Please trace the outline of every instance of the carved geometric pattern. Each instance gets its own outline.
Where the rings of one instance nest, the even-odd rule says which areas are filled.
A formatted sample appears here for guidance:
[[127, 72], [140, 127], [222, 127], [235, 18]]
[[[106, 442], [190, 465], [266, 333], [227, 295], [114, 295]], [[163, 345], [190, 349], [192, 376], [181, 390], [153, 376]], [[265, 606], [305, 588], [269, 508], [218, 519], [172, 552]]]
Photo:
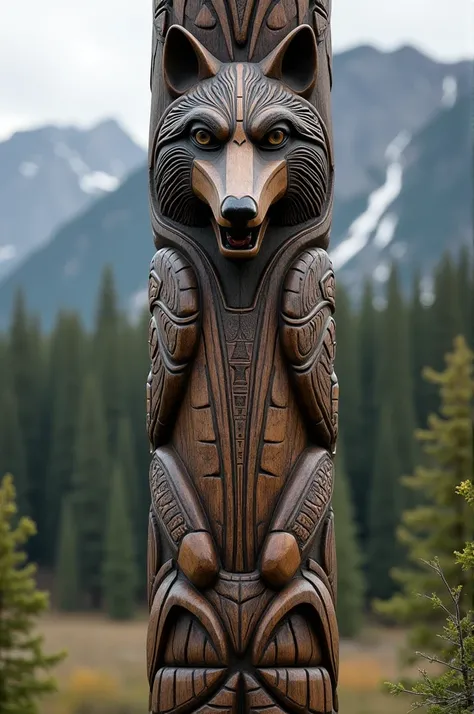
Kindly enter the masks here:
[[[149, 671], [153, 712], [177, 714], [192, 711], [209, 712], [223, 709], [235, 712], [244, 698], [247, 711], [259, 711], [263, 708], [280, 712], [304, 712], [315, 714], [330, 714], [333, 710], [333, 685], [337, 677], [337, 653], [334, 648], [337, 629], [331, 596], [323, 582], [308, 570], [277, 596], [262, 584], [257, 573], [245, 576], [224, 574], [221, 585], [200, 596], [176, 571], [166, 571], [156, 591], [149, 626]], [[246, 636], [238, 642], [232, 631], [238, 621], [245, 623]], [[228, 654], [221, 622], [225, 623], [226, 631], [231, 637], [233, 655]], [[239, 673], [229, 675], [228, 666], [235, 656], [240, 664]], [[254, 597], [245, 598], [245, 586], [251, 583], [254, 588]], [[232, 602], [236, 612], [226, 611], [221, 602], [226, 599]], [[246, 659], [250, 650], [251, 662]]]
[[326, 252], [320, 249], [311, 249], [304, 252], [295, 262], [288, 272], [283, 288], [281, 338], [283, 348], [289, 362], [294, 382], [312, 427], [312, 435], [316, 443], [319, 442], [328, 448], [334, 448], [338, 427], [338, 382], [334, 371], [335, 349], [335, 324], [332, 316], [335, 309], [335, 299], [334, 276], [330, 260]]
[[150, 469], [150, 488], [152, 500], [152, 508], [170, 539], [171, 544], [178, 547], [186, 534], [195, 531], [209, 531], [208, 523], [200, 501], [185, 466], [174, 450], [169, 447], [161, 447], [154, 452]]
[[327, 452], [323, 449], [309, 448], [302, 455], [298, 461], [284, 489], [277, 507], [271, 528], [272, 532], [288, 532], [293, 534], [303, 555], [307, 551], [323, 522], [323, 518], [330, 504], [333, 487], [333, 461]]

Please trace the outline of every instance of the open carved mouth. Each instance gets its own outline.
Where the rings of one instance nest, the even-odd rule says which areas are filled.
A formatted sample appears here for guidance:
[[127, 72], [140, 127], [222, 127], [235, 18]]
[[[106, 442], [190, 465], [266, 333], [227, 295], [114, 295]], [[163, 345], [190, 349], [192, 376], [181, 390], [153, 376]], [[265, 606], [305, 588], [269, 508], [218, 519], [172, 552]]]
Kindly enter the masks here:
[[240, 228], [222, 226], [214, 220], [212, 220], [221, 253], [227, 257], [232, 258], [251, 258], [258, 254], [268, 222], [267, 220], [255, 227], [246, 227]]
[[260, 227], [239, 229], [223, 227], [219, 226], [221, 241], [225, 248], [235, 250], [250, 249], [254, 247], [258, 238]]

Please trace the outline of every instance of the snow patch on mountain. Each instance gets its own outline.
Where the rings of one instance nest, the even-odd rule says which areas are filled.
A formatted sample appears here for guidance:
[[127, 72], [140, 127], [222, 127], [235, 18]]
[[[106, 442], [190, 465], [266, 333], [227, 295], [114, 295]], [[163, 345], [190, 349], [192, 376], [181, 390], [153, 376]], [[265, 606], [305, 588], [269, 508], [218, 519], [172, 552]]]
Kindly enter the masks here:
[[407, 132], [403, 131], [387, 146], [385, 154], [388, 163], [385, 183], [370, 194], [366, 210], [349, 226], [348, 237], [339, 244], [332, 252], [331, 258], [335, 269], [339, 270], [344, 266], [366, 247], [372, 234], [377, 231], [379, 235], [378, 240], [387, 244], [392, 240], [396, 226], [396, 218], [386, 216], [385, 222], [381, 225], [382, 220], [390, 206], [400, 194], [403, 183], [403, 169], [402, 156], [411, 139], [411, 135]]
[[0, 264], [7, 262], [15, 258], [16, 254], [16, 249], [14, 245], [8, 244], [9, 245], [0, 246]]
[[85, 193], [92, 194], [115, 191], [120, 184], [120, 180], [117, 177], [102, 171], [94, 171], [96, 172], [87, 173], [79, 179], [79, 184], [81, 188]]
[[77, 175], [80, 188], [84, 193], [93, 195], [108, 192], [114, 191], [120, 186], [120, 180], [118, 177], [102, 171], [91, 171], [90, 167], [85, 163], [78, 153], [72, 150], [64, 142], [59, 142], [55, 144], [54, 153], [60, 158], [64, 159], [69, 165], [72, 171]]
[[442, 86], [443, 95], [441, 101], [442, 106], [448, 109], [452, 108], [456, 103], [458, 95], [458, 83], [456, 77], [449, 75], [444, 78]]
[[398, 224], [398, 217], [392, 213], [387, 213], [380, 221], [374, 239], [374, 245], [381, 250], [388, 246], [394, 237], [396, 228]]
[[26, 161], [21, 163], [18, 169], [19, 173], [25, 178], [30, 179], [34, 178], [37, 174], [39, 170], [39, 166], [37, 163], [30, 161]]

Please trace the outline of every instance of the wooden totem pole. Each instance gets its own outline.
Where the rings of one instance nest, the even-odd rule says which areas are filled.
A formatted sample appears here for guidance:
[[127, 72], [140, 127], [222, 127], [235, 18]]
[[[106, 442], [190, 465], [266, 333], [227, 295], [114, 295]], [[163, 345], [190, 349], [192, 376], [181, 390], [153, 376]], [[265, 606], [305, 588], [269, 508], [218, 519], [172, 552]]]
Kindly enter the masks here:
[[148, 567], [149, 619], [147, 653], [151, 713], [160, 714], [258, 713], [331, 714], [337, 710], [338, 637], [335, 613], [336, 569], [332, 498], [338, 415], [338, 385], [333, 366], [335, 351], [335, 281], [327, 253], [333, 197], [333, 159], [330, 110], [331, 60], [329, 0], [159, 0], [155, 6], [151, 79], [152, 105], [149, 162], [151, 217], [157, 251], [152, 261], [149, 282], [151, 370], [147, 386], [148, 431], [152, 450]]

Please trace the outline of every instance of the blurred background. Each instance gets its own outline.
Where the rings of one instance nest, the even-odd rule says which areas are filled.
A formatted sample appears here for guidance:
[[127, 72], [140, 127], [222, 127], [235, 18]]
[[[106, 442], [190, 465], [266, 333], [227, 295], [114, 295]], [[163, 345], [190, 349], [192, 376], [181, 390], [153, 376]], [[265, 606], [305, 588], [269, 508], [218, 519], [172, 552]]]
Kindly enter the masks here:
[[[145, 652], [146, 612], [145, 604], [148, 448], [144, 424], [144, 385], [148, 371], [146, 295], [148, 264], [154, 252], [147, 207], [146, 143], [148, 127], [151, 2], [86, 0], [79, 3], [24, 0], [3, 8], [0, 32], [0, 472], [14, 474], [20, 512], [34, 517], [39, 533], [28, 545], [28, 554], [39, 566], [39, 585], [51, 592], [52, 610], [39, 623], [48, 647], [69, 650], [58, 671], [62, 699], [47, 705], [64, 714], [97, 714], [106, 708], [79, 708], [81, 700], [111, 702], [115, 713], [146, 711]], [[440, 406], [439, 385], [422, 377], [425, 365], [442, 371], [455, 337], [461, 334], [474, 347], [473, 179], [474, 3], [463, 0], [448, 5], [440, 0], [333, 0], [334, 85], [333, 98], [337, 180], [331, 251], [338, 281], [338, 372], [341, 388], [341, 433], [335, 501], [340, 567], [339, 617], [342, 634], [341, 712], [348, 714], [406, 712], [407, 704], [384, 698], [378, 684], [398, 672], [397, 647], [405, 638], [404, 628], [374, 612], [373, 599], [389, 599], [398, 589], [390, 570], [408, 558], [395, 536], [404, 512], [415, 505], [402, 480], [424, 459], [414, 434]]]

